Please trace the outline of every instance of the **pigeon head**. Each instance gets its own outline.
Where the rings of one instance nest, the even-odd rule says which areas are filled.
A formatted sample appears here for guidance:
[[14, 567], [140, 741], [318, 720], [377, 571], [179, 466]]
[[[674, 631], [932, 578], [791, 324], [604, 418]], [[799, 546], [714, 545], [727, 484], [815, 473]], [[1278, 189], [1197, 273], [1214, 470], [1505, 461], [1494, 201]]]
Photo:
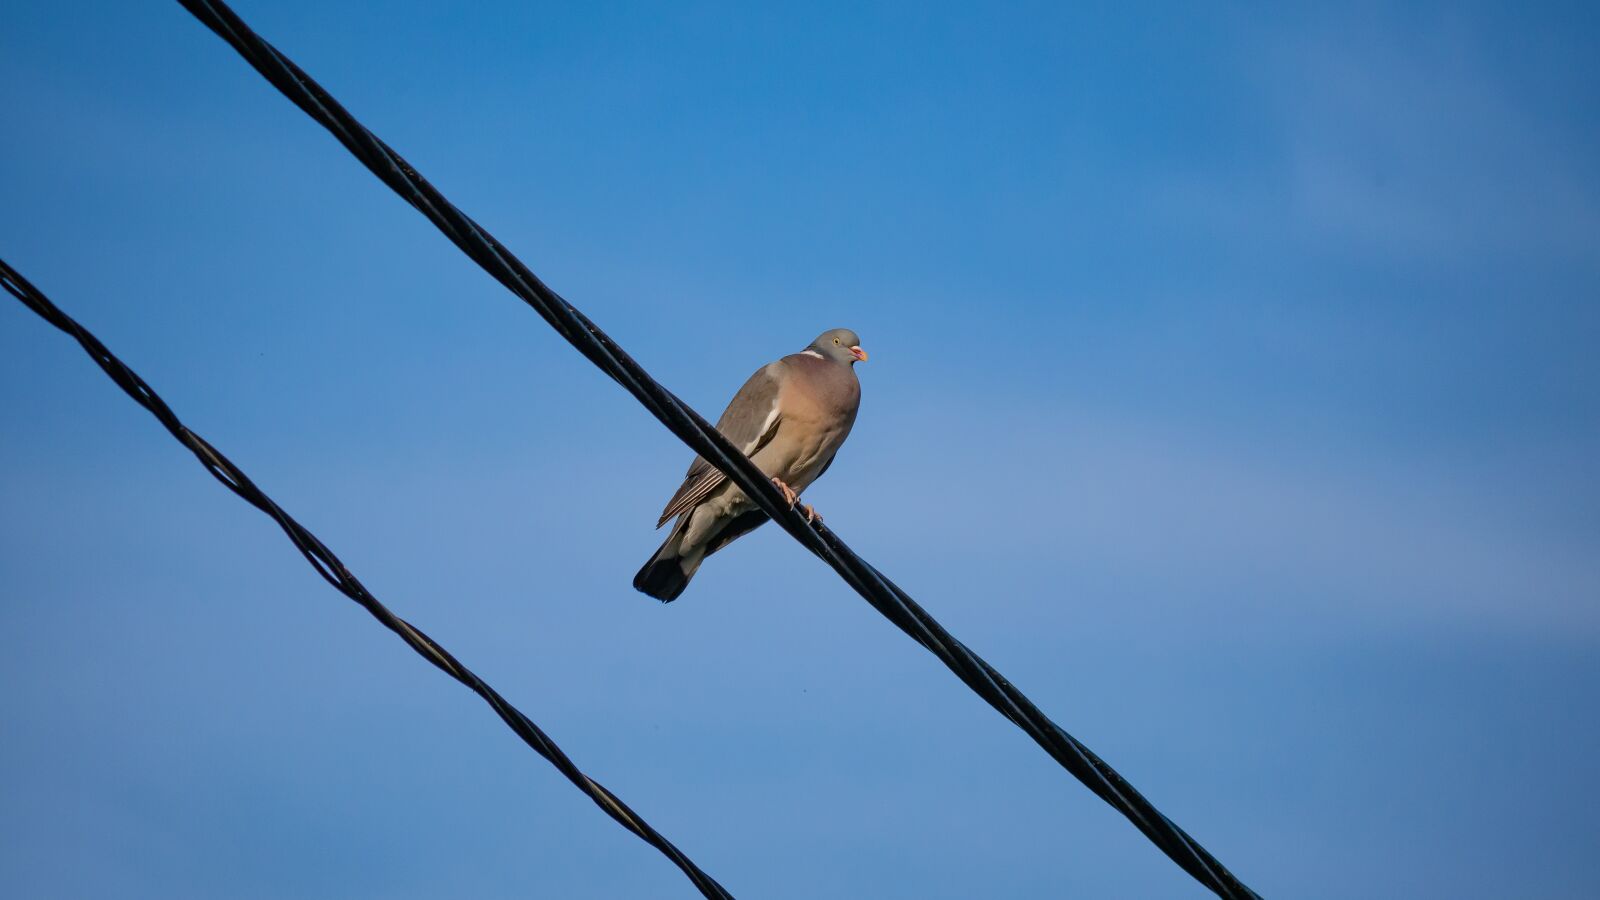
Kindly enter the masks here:
[[859, 345], [859, 338], [852, 330], [840, 328], [827, 331], [818, 336], [807, 349], [826, 359], [841, 363], [850, 364], [868, 359], [868, 355]]

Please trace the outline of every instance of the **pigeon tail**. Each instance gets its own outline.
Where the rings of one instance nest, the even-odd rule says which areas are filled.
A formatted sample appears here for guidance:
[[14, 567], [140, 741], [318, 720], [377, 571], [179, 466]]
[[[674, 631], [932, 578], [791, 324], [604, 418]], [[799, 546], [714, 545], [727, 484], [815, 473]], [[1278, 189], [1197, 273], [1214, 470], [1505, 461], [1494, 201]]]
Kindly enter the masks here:
[[669, 558], [653, 558], [640, 570], [633, 580], [633, 586], [639, 591], [664, 602], [669, 602], [677, 598], [686, 588], [691, 576], [685, 573], [677, 557]]
[[683, 524], [681, 520], [656, 553], [640, 570], [633, 579], [634, 588], [663, 602], [669, 602], [677, 598], [685, 589], [705, 556], [704, 548], [697, 548], [691, 553], [682, 553]]

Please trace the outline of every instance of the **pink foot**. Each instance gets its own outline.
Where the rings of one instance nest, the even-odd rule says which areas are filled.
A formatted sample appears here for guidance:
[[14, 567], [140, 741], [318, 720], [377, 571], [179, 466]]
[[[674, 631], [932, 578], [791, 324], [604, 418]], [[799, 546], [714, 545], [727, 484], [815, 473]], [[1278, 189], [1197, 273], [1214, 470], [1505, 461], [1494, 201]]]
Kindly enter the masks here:
[[788, 486], [784, 481], [774, 476], [771, 480], [782, 492], [789, 507], [793, 509], [798, 499], [798, 493]]

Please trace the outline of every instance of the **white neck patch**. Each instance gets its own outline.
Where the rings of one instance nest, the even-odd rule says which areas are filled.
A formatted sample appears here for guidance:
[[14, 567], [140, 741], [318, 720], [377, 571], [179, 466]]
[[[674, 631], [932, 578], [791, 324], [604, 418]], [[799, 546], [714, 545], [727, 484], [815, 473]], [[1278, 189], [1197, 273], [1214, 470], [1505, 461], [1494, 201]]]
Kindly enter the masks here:
[[825, 359], [825, 357], [820, 353], [813, 349], [809, 348], [801, 352], [805, 355], [809, 355], [819, 359]]

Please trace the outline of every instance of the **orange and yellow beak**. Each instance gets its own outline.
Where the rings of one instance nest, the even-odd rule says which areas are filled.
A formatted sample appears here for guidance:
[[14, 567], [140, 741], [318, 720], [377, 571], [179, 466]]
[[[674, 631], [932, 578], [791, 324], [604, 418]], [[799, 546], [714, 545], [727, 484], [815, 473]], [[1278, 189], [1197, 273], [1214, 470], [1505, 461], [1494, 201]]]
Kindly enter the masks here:
[[856, 361], [864, 362], [868, 360], [868, 353], [859, 346], [851, 346], [848, 349]]

